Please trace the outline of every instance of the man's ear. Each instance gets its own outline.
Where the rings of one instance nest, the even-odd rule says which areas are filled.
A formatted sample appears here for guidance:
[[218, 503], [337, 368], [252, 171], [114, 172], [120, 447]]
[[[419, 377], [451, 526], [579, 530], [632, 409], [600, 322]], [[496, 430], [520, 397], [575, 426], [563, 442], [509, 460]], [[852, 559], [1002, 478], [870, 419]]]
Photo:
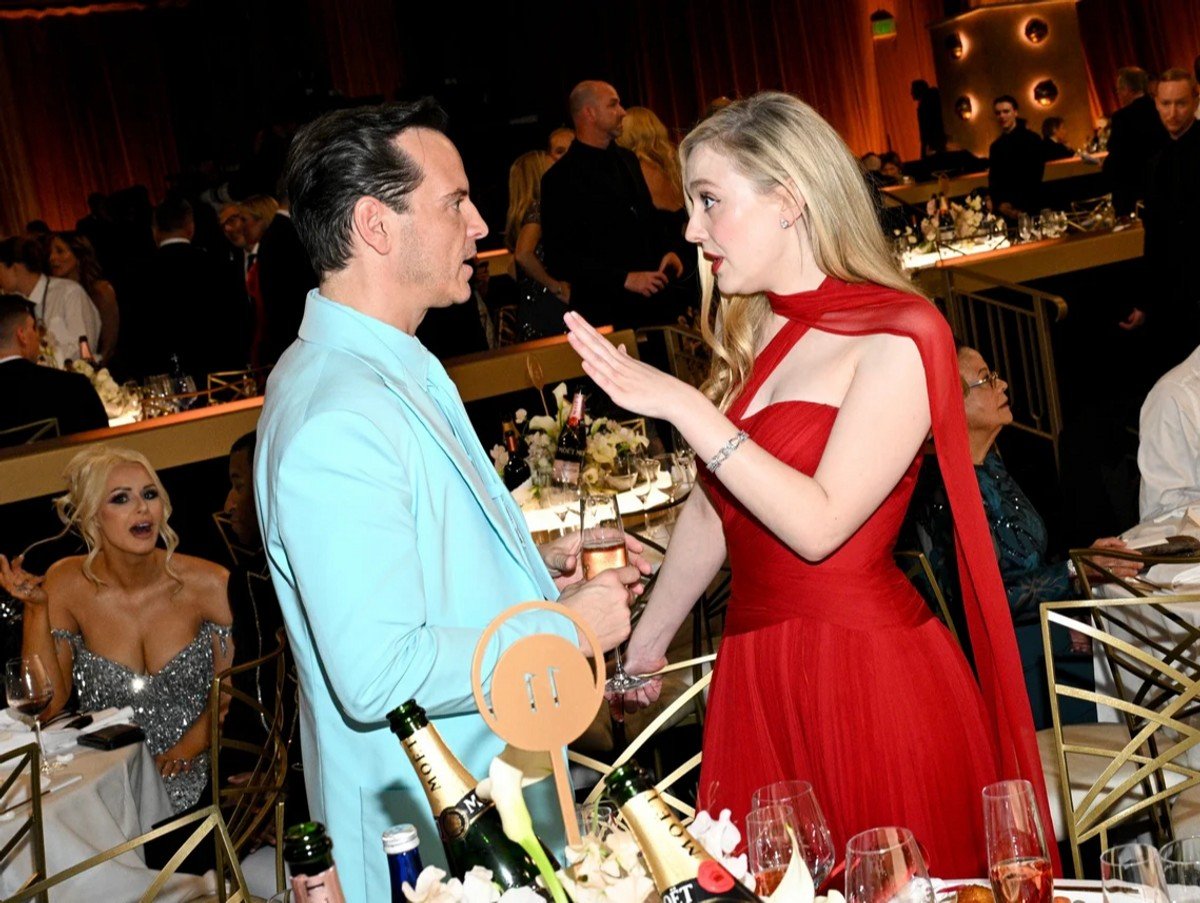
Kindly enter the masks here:
[[369, 196], [363, 196], [356, 201], [352, 213], [352, 222], [354, 231], [365, 244], [380, 255], [388, 255], [396, 236], [391, 232], [388, 214], [392, 212], [388, 206], [376, 198]]

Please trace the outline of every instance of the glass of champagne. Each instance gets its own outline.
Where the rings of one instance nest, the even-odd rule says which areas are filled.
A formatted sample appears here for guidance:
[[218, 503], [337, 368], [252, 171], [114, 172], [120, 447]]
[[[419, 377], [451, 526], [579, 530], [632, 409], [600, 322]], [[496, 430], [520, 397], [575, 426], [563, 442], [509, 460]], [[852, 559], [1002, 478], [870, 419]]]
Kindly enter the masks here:
[[1170, 903], [1162, 862], [1158, 850], [1151, 846], [1142, 844], [1126, 844], [1107, 849], [1100, 857], [1103, 900], [1107, 903]]
[[824, 816], [809, 781], [788, 780], [773, 783], [760, 788], [753, 793], [751, 803], [752, 810], [772, 805], [786, 805], [793, 810], [798, 842], [805, 862], [813, 879], [814, 887], [820, 888], [828, 877], [834, 865], [835, 853], [831, 835]]
[[642, 508], [645, 527], [649, 529], [649, 512], [647, 508], [647, 502], [656, 485], [660, 467], [660, 461], [652, 457], [639, 457], [637, 461], [638, 479], [633, 488], [633, 492]]
[[846, 898], [849, 903], [935, 903], [934, 891], [920, 847], [911, 831], [902, 827], [883, 827], [871, 829], [853, 836], [847, 843], [846, 862]]
[[43, 774], [47, 774], [53, 769], [47, 759], [40, 726], [40, 715], [50, 704], [53, 698], [53, 686], [49, 674], [38, 655], [34, 654], [10, 660], [6, 663], [5, 686], [8, 704], [20, 714], [32, 719], [41, 754]]
[[799, 832], [794, 809], [789, 805], [775, 803], [752, 809], [746, 817], [746, 838], [749, 870], [756, 880], [756, 893], [763, 898], [773, 893], [781, 881], [792, 857], [792, 844], [790, 831], [798, 836]]
[[1167, 890], [1171, 903], [1198, 903], [1200, 899], [1200, 837], [1190, 836], [1175, 840], [1161, 847], [1159, 851], [1167, 886]]
[[989, 785], [983, 789], [983, 805], [990, 880], [997, 903], [1051, 903], [1053, 895], [1053, 874], [1044, 832], [1031, 783], [1023, 780], [1008, 780]]
[[[625, 566], [628, 562], [624, 531], [616, 496], [595, 494], [584, 496], [581, 503], [581, 544], [580, 561], [585, 579], [591, 579], [606, 570]], [[611, 693], [619, 694], [640, 688], [648, 682], [646, 678], [627, 674], [624, 669], [619, 646], [614, 649], [615, 670], [613, 676], [606, 682], [606, 690]]]
[[1022, 242], [1027, 242], [1031, 240], [1033, 231], [1033, 222], [1031, 217], [1026, 213], [1020, 213], [1018, 217], [1017, 226], [1018, 234]]

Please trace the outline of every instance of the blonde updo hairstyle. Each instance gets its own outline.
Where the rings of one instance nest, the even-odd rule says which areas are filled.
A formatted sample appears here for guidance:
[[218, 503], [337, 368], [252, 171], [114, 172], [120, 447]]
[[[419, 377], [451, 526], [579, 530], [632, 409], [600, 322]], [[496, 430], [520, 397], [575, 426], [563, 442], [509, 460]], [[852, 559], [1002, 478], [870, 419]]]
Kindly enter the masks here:
[[157, 490], [163, 505], [163, 517], [159, 529], [159, 537], [166, 549], [165, 567], [168, 574], [182, 587], [182, 581], [172, 566], [172, 556], [179, 543], [179, 538], [168, 522], [172, 510], [169, 498], [156, 472], [144, 455], [129, 449], [101, 445], [86, 448], [72, 458], [64, 473], [68, 492], [54, 501], [58, 516], [65, 526], [64, 531], [75, 530], [83, 539], [88, 550], [81, 567], [87, 579], [98, 587], [102, 584], [91, 567], [102, 546], [103, 538], [99, 522], [99, 513], [105, 501], [107, 480], [114, 468], [126, 464], [136, 464], [143, 467]]
[[641, 157], [648, 159], [664, 171], [671, 182], [682, 193], [682, 175], [679, 160], [679, 156], [664, 124], [652, 110], [644, 107], [630, 107], [622, 123], [622, 132], [616, 143]]
[[[680, 154], [686, 181], [689, 157], [703, 145], [725, 156], [737, 171], [756, 184], [764, 194], [781, 187], [805, 209], [795, 228], [804, 230], [821, 273], [849, 282], [869, 282], [911, 294], [921, 294], [898, 266], [885, 239], [858, 161], [835, 130], [815, 110], [792, 95], [778, 92], [764, 92], [729, 104], [698, 124], [681, 143]], [[715, 318], [712, 265], [701, 257], [702, 333], [713, 351], [713, 365], [702, 391], [723, 411], [728, 409], [749, 378], [756, 350], [772, 311], [765, 294], [717, 296]], [[692, 197], [686, 197], [690, 215]]]

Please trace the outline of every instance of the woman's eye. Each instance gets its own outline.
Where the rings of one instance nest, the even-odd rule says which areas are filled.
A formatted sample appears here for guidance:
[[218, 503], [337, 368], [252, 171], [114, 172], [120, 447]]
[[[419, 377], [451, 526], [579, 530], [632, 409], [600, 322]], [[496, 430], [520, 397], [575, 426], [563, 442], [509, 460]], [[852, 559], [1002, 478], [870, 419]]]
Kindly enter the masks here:
[[143, 494], [143, 498], [147, 500], [153, 500], [158, 498], [159, 492], [155, 489], [147, 489]]
[[128, 495], [124, 493], [119, 493], [111, 497], [110, 502], [114, 504], [125, 504], [129, 499]]
[[700, 197], [701, 204], [704, 209], [709, 209], [716, 203], [716, 199], [707, 194], [702, 194]]

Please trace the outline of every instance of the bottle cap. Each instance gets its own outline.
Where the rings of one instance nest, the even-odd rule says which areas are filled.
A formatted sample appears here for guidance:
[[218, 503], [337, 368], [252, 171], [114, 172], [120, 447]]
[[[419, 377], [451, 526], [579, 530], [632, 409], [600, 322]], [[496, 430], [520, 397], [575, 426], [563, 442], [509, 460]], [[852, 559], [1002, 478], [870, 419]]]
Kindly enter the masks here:
[[419, 837], [415, 826], [408, 824], [400, 824], [392, 827], [383, 832], [382, 842], [385, 853], [389, 855], [404, 853], [417, 848], [419, 844]]
[[403, 739], [412, 735], [418, 727], [423, 727], [427, 722], [427, 716], [424, 709], [414, 699], [410, 699], [388, 713], [387, 717], [392, 731]]

